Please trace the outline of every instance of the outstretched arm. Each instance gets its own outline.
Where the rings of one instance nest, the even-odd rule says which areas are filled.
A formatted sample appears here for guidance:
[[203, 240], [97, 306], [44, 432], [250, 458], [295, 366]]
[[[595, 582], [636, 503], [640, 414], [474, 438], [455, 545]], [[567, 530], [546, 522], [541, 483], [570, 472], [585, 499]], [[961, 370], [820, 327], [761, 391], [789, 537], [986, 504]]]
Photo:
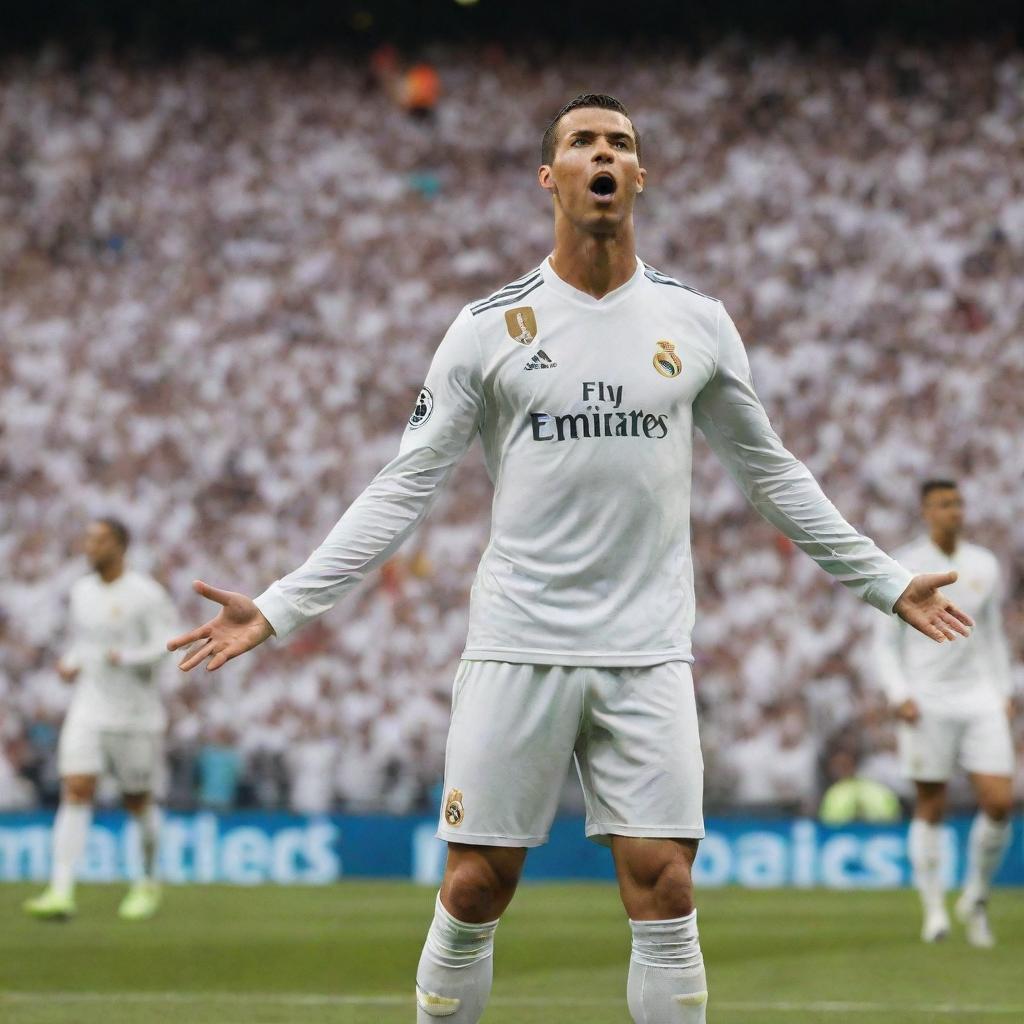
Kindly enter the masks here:
[[714, 373], [694, 403], [694, 420], [756, 510], [821, 566], [860, 597], [886, 613], [894, 612], [915, 628], [938, 642], [967, 634], [971, 619], [942, 596], [938, 588], [951, 582], [956, 576], [937, 574], [914, 577], [851, 526], [825, 496], [807, 468], [781, 445], [754, 390], [747, 358], [737, 330], [724, 310], [718, 312], [718, 357]]
[[210, 671], [267, 639], [272, 634], [282, 637], [329, 609], [349, 590], [392, 555], [427, 514], [449, 474], [469, 446], [479, 426], [482, 408], [479, 350], [468, 310], [464, 310], [453, 324], [437, 352], [396, 457], [377, 476], [341, 518], [324, 541], [300, 568], [273, 584], [255, 600], [196, 581], [195, 590], [222, 605], [222, 611], [204, 625], [169, 642], [171, 651], [196, 643], [179, 667], [187, 671], [207, 658]]

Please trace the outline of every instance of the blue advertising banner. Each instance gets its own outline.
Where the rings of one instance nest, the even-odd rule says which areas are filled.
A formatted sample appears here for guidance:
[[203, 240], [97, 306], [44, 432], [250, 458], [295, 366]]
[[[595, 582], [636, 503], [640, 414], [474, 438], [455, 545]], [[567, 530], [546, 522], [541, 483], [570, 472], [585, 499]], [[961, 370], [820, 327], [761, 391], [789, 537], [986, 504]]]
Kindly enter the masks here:
[[[348, 877], [408, 878], [431, 886], [439, 880], [444, 862], [445, 845], [434, 838], [435, 819], [420, 817], [355, 816], [304, 817], [281, 813], [215, 813], [167, 814], [162, 832], [161, 865], [163, 878], [171, 883], [324, 884]], [[710, 818], [695, 866], [695, 882], [702, 887], [736, 884], [749, 887], [893, 888], [909, 884], [905, 825], [855, 825], [833, 828], [805, 819]], [[549, 843], [529, 853], [524, 877], [530, 879], [614, 879], [609, 851], [584, 839], [582, 819], [566, 818], [555, 821]], [[52, 817], [51, 812], [0, 814], [0, 881], [43, 880], [49, 875]], [[82, 881], [109, 882], [134, 876], [138, 871], [135, 825], [121, 813], [111, 812], [96, 815], [81, 866]], [[962, 880], [970, 819], [956, 819], [945, 827], [947, 882], [952, 888]], [[997, 879], [1000, 884], [1024, 885], [1024, 819], [1014, 821], [1013, 840]]]

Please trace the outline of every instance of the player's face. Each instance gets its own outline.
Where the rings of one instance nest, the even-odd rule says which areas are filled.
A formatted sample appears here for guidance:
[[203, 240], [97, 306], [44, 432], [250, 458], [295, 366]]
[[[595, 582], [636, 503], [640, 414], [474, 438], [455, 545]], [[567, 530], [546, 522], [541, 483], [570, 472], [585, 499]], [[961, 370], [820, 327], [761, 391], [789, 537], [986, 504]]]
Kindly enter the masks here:
[[594, 108], [572, 110], [562, 118], [557, 129], [558, 136], [552, 164], [540, 167], [539, 178], [541, 186], [550, 192], [566, 217], [580, 229], [595, 234], [614, 234], [620, 224], [631, 217], [636, 194], [642, 189], [646, 172], [640, 167], [632, 125], [628, 118], [619, 112]]
[[944, 488], [931, 491], [923, 501], [923, 516], [931, 531], [946, 534], [958, 534], [962, 528], [964, 512], [963, 501], [958, 489]]
[[84, 551], [87, 559], [94, 570], [100, 570], [122, 556], [123, 551], [117, 537], [107, 524], [100, 522], [93, 522], [87, 528], [84, 540]]

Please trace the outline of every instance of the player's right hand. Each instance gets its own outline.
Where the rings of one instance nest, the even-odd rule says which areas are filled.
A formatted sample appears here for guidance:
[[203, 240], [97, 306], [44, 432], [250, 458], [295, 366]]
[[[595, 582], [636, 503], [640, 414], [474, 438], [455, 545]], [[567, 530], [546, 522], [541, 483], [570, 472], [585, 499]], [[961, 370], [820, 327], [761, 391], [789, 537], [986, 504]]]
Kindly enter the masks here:
[[56, 668], [60, 678], [64, 683], [69, 684], [74, 682], [79, 673], [79, 668], [70, 666], [62, 661], [58, 661]]
[[190, 647], [178, 667], [186, 672], [208, 659], [206, 670], [213, 672], [230, 660], [257, 646], [274, 633], [273, 628], [251, 599], [242, 594], [218, 589], [198, 580], [193, 585], [195, 592], [223, 606], [217, 616], [190, 632], [176, 637], [167, 643], [168, 650], [175, 651], [185, 647]]
[[896, 707], [895, 714], [898, 719], [909, 724], [914, 724], [920, 719], [920, 712], [916, 701], [908, 698]]

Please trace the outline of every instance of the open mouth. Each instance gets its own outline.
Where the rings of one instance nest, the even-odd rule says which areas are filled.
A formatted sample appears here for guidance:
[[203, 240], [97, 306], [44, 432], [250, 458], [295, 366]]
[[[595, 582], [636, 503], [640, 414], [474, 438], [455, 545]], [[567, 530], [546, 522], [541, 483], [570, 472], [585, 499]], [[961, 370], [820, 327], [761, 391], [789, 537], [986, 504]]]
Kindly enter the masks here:
[[601, 199], [608, 200], [614, 195], [617, 189], [617, 183], [614, 177], [610, 173], [602, 172], [594, 177], [590, 183], [589, 188], [592, 194]]

